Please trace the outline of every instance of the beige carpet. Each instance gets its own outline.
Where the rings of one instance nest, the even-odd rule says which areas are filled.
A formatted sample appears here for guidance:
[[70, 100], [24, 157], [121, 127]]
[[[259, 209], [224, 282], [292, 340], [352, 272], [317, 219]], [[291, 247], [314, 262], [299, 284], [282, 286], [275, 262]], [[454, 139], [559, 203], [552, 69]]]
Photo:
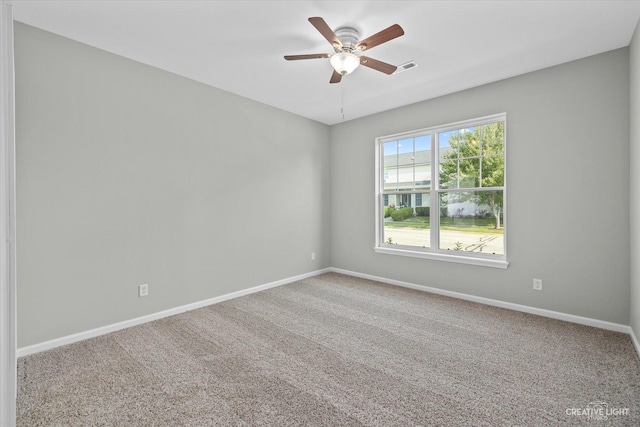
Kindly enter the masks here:
[[627, 335], [530, 315], [335, 274], [324, 275], [19, 359], [18, 426], [210, 426], [214, 425], [313, 426], [475, 426], [640, 425], [640, 362]]

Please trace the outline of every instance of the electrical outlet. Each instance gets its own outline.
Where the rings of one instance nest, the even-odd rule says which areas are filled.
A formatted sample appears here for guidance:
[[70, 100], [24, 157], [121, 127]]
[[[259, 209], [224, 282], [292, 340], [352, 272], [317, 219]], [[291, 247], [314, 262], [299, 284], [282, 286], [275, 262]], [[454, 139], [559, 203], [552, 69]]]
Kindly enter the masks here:
[[316, 256], [315, 252], [312, 252], [311, 255], [311, 260], [315, 260]]
[[542, 291], [542, 279], [535, 279], [534, 277], [533, 282], [533, 289], [535, 290]]
[[143, 297], [148, 295], [148, 284], [140, 284], [142, 285], [138, 285], [138, 295], [139, 297]]

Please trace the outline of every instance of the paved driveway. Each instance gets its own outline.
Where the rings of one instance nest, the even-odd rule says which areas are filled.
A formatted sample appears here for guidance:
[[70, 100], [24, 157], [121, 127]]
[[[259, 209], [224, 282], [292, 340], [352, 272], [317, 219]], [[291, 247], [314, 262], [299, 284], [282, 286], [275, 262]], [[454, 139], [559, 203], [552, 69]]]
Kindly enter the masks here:
[[[440, 236], [440, 244], [441, 248], [454, 250], [456, 246], [456, 242], [461, 242], [463, 251], [503, 254], [504, 250], [503, 235], [493, 234], [469, 233], [458, 231], [442, 230]], [[415, 246], [429, 246], [430, 238], [430, 229], [424, 229], [400, 228], [392, 227], [385, 227], [384, 234], [384, 239], [386, 242], [390, 236], [394, 243]]]

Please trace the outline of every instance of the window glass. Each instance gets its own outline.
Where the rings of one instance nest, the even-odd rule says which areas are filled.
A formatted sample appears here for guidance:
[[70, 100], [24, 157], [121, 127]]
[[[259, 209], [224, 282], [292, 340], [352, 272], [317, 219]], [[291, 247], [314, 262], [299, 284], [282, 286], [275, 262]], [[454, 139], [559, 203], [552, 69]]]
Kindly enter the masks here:
[[504, 255], [504, 229], [502, 223], [502, 209], [503, 191], [481, 191], [471, 192], [465, 191], [463, 192], [440, 192], [440, 229], [439, 248], [445, 250]]
[[445, 125], [418, 132], [410, 137], [388, 138], [379, 145], [381, 187], [378, 202], [382, 220], [378, 225], [378, 247], [410, 249], [430, 253], [456, 253], [474, 257], [498, 257], [506, 261], [505, 238], [505, 114], [483, 119], [470, 120], [457, 125]]
[[417, 193], [413, 194], [389, 195], [389, 204], [383, 207], [384, 211], [383, 239], [385, 244], [391, 245], [412, 246], [423, 248], [428, 248], [430, 245], [430, 209], [429, 204], [430, 198], [429, 193]]

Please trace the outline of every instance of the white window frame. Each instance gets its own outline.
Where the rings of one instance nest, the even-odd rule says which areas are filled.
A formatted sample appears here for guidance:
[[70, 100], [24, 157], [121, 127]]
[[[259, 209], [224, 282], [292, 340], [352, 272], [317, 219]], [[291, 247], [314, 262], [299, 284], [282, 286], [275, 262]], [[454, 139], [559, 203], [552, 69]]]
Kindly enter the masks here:
[[[376, 138], [375, 143], [375, 244], [374, 251], [378, 253], [413, 257], [498, 268], [507, 268], [509, 264], [507, 260], [507, 224], [508, 220], [507, 209], [507, 137], [506, 112], [492, 115], [391, 135]], [[496, 189], [503, 190], [504, 255], [469, 252], [455, 253], [439, 248], [440, 217], [439, 202], [439, 196], [441, 192], [461, 191], [486, 191], [482, 188], [439, 189], [439, 148], [438, 133], [461, 128], [477, 126], [498, 121], [504, 121], [504, 165], [505, 169], [503, 186], [489, 188], [485, 190]], [[431, 133], [431, 187], [429, 191], [431, 212], [430, 221], [430, 248], [423, 248], [414, 246], [391, 244], [384, 242], [383, 198], [384, 194], [383, 171], [383, 145], [387, 142], [419, 136]], [[416, 193], [413, 190], [406, 193]]]

